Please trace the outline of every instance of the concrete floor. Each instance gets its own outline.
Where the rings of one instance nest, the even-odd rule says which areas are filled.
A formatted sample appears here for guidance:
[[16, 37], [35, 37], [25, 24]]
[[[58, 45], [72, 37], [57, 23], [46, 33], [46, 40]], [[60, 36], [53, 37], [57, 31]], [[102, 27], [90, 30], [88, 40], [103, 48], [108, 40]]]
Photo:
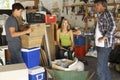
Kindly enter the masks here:
[[[85, 70], [88, 71], [89, 71], [89, 75], [88, 76], [89, 80], [97, 80], [96, 70], [97, 60], [96, 62], [97, 59], [93, 57], [84, 57], [83, 59], [87, 61], [87, 63], [85, 65]], [[111, 68], [110, 68], [112, 76], [112, 80], [120, 80], [120, 72], [117, 72], [113, 67]], [[90, 78], [90, 76], [91, 76], [91, 77]]]

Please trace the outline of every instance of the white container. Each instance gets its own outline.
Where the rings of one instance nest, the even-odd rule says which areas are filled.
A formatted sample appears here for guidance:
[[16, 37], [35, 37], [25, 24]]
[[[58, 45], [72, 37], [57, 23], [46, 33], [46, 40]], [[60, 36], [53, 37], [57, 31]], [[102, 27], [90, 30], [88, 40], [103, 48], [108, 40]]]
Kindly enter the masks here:
[[21, 64], [14, 64], [2, 66], [0, 66], [0, 80], [28, 80], [28, 70], [25, 64], [23, 63], [19, 63]]
[[[4, 66], [6, 64], [5, 57], [5, 50], [8, 49], [8, 46], [0, 46], [0, 60], [1, 58]], [[2, 65], [1, 62], [0, 65]]]

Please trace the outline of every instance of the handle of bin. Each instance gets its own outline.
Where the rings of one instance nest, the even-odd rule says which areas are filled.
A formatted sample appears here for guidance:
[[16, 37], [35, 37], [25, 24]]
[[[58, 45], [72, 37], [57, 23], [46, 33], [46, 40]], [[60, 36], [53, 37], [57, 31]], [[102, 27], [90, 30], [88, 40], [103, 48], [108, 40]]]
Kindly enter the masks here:
[[[36, 75], [36, 80], [44, 80], [43, 79], [43, 74], [38, 74], [40, 75]], [[41, 76], [41, 78], [39, 79], [39, 76]]]

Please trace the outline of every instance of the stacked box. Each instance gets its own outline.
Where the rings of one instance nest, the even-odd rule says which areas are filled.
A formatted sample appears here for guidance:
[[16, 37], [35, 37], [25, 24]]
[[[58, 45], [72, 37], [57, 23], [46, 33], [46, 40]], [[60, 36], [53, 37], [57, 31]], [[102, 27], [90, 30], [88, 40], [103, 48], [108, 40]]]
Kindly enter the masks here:
[[31, 24], [30, 27], [31, 27], [33, 31], [28, 35], [31, 36], [35, 36], [33, 37], [37, 36], [35, 37], [41, 37], [42, 38], [45, 32], [45, 23], [38, 23], [36, 24]]
[[44, 36], [45, 30], [45, 23], [40, 23], [42, 24], [31, 24], [30, 27], [32, 28], [32, 32], [30, 34], [26, 35], [22, 35], [21, 38], [22, 47], [25, 48], [30, 48], [37, 47], [41, 45], [43, 36]]
[[74, 38], [74, 42], [75, 46], [84, 46], [85, 44], [85, 37], [81, 36], [75, 36]]
[[44, 68], [40, 66], [36, 66], [36, 67], [29, 69], [29, 80], [46, 80], [45, 71], [45, 69]]
[[33, 68], [33, 67], [41, 65], [40, 64], [40, 47], [35, 47], [37, 48], [24, 49], [22, 49], [22, 56], [24, 61], [28, 68]]
[[42, 38], [40, 37], [35, 37], [26, 35], [22, 35], [21, 37], [22, 41], [21, 39], [22, 44], [22, 48], [28, 48], [39, 47], [40, 46], [42, 42]]
[[52, 15], [48, 14], [46, 15], [45, 16], [45, 21], [46, 23], [50, 23], [55, 24], [57, 20], [56, 15]]
[[75, 56], [80, 56], [81, 57], [85, 56], [86, 53], [85, 46], [75, 46]]
[[25, 64], [24, 63], [20, 63], [18, 64], [14, 64], [2, 66], [0, 66], [0, 80], [28, 80], [28, 70]]

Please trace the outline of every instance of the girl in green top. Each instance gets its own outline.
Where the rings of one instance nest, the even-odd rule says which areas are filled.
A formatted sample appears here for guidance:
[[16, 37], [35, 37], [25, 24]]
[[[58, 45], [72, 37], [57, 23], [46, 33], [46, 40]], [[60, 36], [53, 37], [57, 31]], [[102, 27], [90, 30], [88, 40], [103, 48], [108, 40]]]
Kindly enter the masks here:
[[65, 53], [67, 49], [68, 51], [68, 57], [67, 55], [68, 59], [72, 59], [73, 47], [74, 47], [73, 36], [72, 29], [71, 31], [70, 26], [68, 20], [64, 18], [62, 21], [61, 28], [57, 30], [57, 43], [60, 49], [60, 58], [65, 58], [64, 52]]

